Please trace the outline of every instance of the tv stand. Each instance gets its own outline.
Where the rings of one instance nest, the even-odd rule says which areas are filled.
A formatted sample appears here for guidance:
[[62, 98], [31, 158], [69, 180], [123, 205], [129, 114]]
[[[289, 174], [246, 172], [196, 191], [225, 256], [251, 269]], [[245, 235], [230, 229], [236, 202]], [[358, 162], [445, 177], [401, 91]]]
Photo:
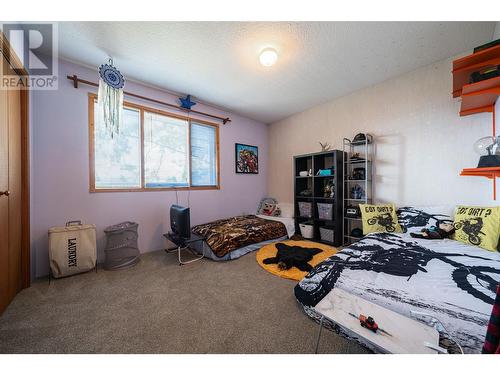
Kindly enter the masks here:
[[176, 247], [169, 249], [165, 249], [165, 252], [171, 253], [177, 252], [178, 258], [179, 266], [195, 262], [200, 260], [205, 257], [204, 250], [204, 244], [202, 244], [202, 254], [194, 259], [186, 261], [183, 261], [181, 257], [181, 251], [185, 249], [190, 250], [194, 255], [194, 253], [189, 246], [194, 243], [200, 241], [204, 241], [205, 239], [204, 237], [191, 233], [190, 237], [180, 237], [173, 233], [169, 232], [163, 235], [167, 240], [175, 244]]

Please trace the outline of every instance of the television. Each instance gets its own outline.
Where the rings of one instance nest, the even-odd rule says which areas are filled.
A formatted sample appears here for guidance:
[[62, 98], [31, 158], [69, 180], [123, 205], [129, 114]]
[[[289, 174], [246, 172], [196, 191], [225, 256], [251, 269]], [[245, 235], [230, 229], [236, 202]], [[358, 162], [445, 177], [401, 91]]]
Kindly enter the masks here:
[[170, 220], [172, 233], [177, 237], [184, 238], [188, 238], [191, 236], [190, 221], [190, 209], [188, 208], [177, 205], [172, 205], [170, 209]]

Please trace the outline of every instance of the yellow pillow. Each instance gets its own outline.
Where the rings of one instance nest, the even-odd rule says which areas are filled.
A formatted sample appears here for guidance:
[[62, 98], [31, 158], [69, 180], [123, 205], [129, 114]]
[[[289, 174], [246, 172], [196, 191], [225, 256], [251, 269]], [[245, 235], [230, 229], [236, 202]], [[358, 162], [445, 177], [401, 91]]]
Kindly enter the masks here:
[[398, 222], [395, 206], [394, 204], [382, 204], [376, 205], [364, 204], [360, 204], [361, 216], [362, 216], [363, 232], [364, 235], [375, 232], [394, 232], [403, 233], [402, 229]]
[[497, 251], [497, 247], [500, 233], [500, 207], [457, 206], [454, 220], [454, 226], [455, 230], [454, 239], [465, 243], [478, 246], [490, 251]]

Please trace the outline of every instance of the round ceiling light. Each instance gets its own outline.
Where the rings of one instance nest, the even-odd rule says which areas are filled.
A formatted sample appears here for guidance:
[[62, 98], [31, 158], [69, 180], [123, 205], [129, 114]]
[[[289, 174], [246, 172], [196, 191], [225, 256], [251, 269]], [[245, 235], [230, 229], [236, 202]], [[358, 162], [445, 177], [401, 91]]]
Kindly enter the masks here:
[[272, 48], [265, 48], [260, 54], [259, 58], [260, 62], [263, 66], [268, 67], [273, 66], [276, 62], [278, 58], [278, 55], [276, 50]]

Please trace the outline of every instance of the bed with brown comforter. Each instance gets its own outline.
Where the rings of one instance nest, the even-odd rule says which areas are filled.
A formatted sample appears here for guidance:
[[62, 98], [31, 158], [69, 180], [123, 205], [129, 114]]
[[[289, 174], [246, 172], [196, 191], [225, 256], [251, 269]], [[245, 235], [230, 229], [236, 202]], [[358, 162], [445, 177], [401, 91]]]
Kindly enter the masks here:
[[232, 251], [263, 242], [275, 240], [281, 240], [287, 237], [287, 231], [285, 225], [278, 221], [268, 220], [260, 218], [254, 215], [244, 215], [223, 219], [193, 227], [192, 232], [198, 235], [205, 237], [206, 244], [210, 247], [215, 256], [221, 258], [234, 259], [234, 257], [227, 257]]

